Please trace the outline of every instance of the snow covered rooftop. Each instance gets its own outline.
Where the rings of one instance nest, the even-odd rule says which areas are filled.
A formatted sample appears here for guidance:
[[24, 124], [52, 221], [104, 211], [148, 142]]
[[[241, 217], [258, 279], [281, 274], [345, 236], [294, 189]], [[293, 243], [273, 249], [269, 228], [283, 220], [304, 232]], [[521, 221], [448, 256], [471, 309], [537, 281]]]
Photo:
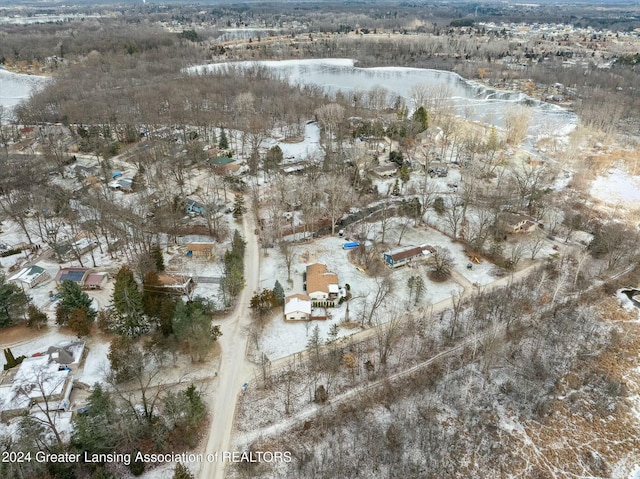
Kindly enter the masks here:
[[34, 265], [34, 266], [25, 267], [17, 273], [9, 278], [9, 281], [15, 281], [19, 282], [24, 283], [30, 286], [37, 284], [39, 279], [44, 276], [47, 277], [48, 275], [47, 271], [43, 268], [39, 266]]
[[[33, 399], [37, 401], [43, 398], [61, 397], [70, 376], [70, 369], [62, 368], [56, 361], [51, 361], [48, 354], [24, 359], [20, 364], [11, 385], [0, 387], [0, 411], [18, 410], [29, 407]], [[53, 409], [59, 409], [54, 404]]]
[[297, 293], [286, 297], [285, 302], [285, 315], [297, 312], [301, 312], [310, 315], [311, 313], [311, 303], [310, 298], [306, 295]]

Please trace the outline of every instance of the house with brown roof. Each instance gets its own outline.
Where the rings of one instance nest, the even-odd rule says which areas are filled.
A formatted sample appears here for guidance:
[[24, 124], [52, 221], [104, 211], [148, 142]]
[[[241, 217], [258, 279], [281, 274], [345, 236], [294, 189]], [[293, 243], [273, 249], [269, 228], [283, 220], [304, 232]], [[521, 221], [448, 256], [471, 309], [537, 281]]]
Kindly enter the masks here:
[[383, 259], [388, 266], [395, 268], [411, 264], [413, 262], [425, 259], [428, 255], [434, 251], [434, 248], [428, 245], [417, 246], [413, 245], [409, 245], [391, 250], [387, 252], [383, 253]]
[[316, 263], [307, 266], [306, 271], [306, 291], [310, 299], [313, 306], [335, 306], [340, 296], [340, 289], [338, 285], [338, 278], [337, 274], [328, 272], [326, 264]]

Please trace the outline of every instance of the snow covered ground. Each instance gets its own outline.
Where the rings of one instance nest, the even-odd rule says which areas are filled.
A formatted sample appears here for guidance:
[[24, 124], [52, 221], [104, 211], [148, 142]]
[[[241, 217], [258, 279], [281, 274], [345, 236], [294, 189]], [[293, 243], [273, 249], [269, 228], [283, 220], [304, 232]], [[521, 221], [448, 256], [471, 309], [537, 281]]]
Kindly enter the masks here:
[[[10, 347], [15, 357], [23, 355], [29, 357], [38, 352], [46, 352], [50, 346], [54, 346], [65, 341], [72, 341], [78, 339], [75, 335], [60, 331], [56, 325], [45, 330], [36, 337], [26, 340], [13, 343], [6, 343], [0, 339], [0, 348], [4, 349]], [[4, 356], [0, 356], [0, 365], [4, 366], [6, 363]]]
[[0, 119], [0, 123], [8, 120], [12, 117], [14, 108], [24, 100], [28, 99], [33, 91], [45, 85], [51, 79], [47, 77], [14, 73], [0, 68], [0, 107], [5, 107]]
[[106, 341], [95, 338], [89, 338], [86, 345], [87, 355], [83, 367], [73, 378], [87, 385], [92, 386], [96, 383], [105, 381], [105, 377], [108, 373], [110, 369], [110, 364], [107, 355], [109, 351], [110, 343]]
[[[260, 284], [262, 288], [273, 288], [276, 279], [282, 284], [286, 295], [302, 292], [302, 275], [307, 265], [316, 262], [327, 264], [329, 271], [337, 273], [340, 286], [350, 285], [353, 299], [335, 308], [328, 308], [328, 319], [308, 322], [285, 322], [280, 311], [265, 325], [259, 343], [260, 349], [272, 360], [304, 350], [315, 327], [318, 326], [321, 340], [326, 340], [333, 323], [339, 326], [338, 337], [347, 336], [361, 329], [358, 325], [344, 326], [349, 305], [349, 320], [354, 323], [360, 323], [365, 304], [370, 304], [378, 287], [376, 279], [360, 271], [349, 261], [348, 251], [342, 249], [345, 239], [336, 237], [326, 237], [315, 241], [294, 246], [296, 254], [291, 273], [292, 284], [287, 283], [287, 273], [284, 260], [277, 249], [268, 249], [268, 256], [261, 258], [261, 275]], [[379, 321], [386, 322], [394, 315], [440, 302], [463, 290], [463, 286], [452, 280], [441, 283], [432, 282], [427, 277], [427, 267], [422, 265], [415, 268], [401, 268], [389, 271], [393, 287], [392, 292], [375, 314]], [[454, 246], [451, 250], [458, 265], [457, 270], [472, 283], [486, 284], [494, 280], [488, 273], [494, 265], [487, 263], [478, 265], [472, 270], [466, 270], [467, 261], [460, 245], [452, 245], [449, 238], [431, 228], [405, 234], [402, 244], [425, 244]], [[425, 279], [425, 290], [418, 304], [409, 300], [409, 291], [407, 284], [409, 277], [417, 274]]]
[[294, 143], [284, 142], [274, 138], [270, 138], [265, 140], [261, 143], [261, 147], [268, 148], [278, 145], [283, 152], [284, 164], [297, 161], [308, 160], [320, 161], [324, 156], [324, 151], [320, 145], [320, 129], [316, 122], [305, 124], [305, 131], [303, 141]]
[[624, 203], [626, 204], [640, 200], [640, 176], [633, 176], [628, 173], [618, 166], [608, 170], [606, 175], [599, 176], [593, 181], [590, 192], [592, 196], [606, 203]]

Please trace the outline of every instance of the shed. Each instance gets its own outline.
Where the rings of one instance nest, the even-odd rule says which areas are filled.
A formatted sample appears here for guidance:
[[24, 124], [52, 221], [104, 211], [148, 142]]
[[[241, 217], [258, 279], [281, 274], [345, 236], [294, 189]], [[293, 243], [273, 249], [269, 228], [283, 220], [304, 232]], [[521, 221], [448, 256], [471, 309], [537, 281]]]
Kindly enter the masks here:
[[158, 280], [164, 289], [170, 292], [181, 295], [184, 294], [189, 294], [195, 286], [195, 284], [192, 277], [178, 274], [165, 273], [163, 272], [158, 274]]
[[198, 215], [202, 215], [206, 213], [206, 211], [205, 206], [192, 199], [188, 198], [185, 201], [186, 208], [186, 212], [189, 214]]
[[304, 294], [296, 293], [285, 298], [284, 316], [286, 320], [309, 320], [311, 315], [311, 301], [308, 295]]
[[186, 245], [187, 256], [192, 257], [209, 257], [213, 256], [215, 247], [215, 243], [203, 242], [193, 242]]
[[95, 289], [99, 290], [103, 289], [106, 285], [108, 281], [109, 277], [108, 273], [104, 272], [100, 272], [96, 273], [91, 273], [86, 277], [84, 281], [83, 286], [88, 289]]
[[383, 165], [378, 167], [374, 169], [374, 173], [378, 176], [384, 178], [393, 176], [397, 173], [398, 169], [398, 165], [394, 163]]

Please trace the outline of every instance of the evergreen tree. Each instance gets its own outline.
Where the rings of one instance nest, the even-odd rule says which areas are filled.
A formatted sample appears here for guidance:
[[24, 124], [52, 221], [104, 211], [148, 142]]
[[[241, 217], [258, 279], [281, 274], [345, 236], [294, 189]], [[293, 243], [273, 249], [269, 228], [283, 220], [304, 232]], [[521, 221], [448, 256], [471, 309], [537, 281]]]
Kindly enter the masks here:
[[159, 245], [155, 244], [151, 249], [150, 253], [155, 263], [156, 270], [161, 272], [165, 270], [165, 267], [163, 253]]
[[497, 151], [500, 147], [500, 143], [497, 130], [494, 125], [489, 132], [489, 136], [487, 142], [485, 146], [486, 151], [493, 157]]
[[232, 241], [232, 252], [237, 255], [243, 259], [246, 246], [246, 242], [243, 239], [238, 230], [234, 230], [234, 235]]
[[224, 129], [225, 128], [221, 128], [219, 139], [218, 147], [222, 150], [225, 150], [229, 148], [228, 140]]
[[119, 383], [128, 381], [135, 377], [144, 367], [144, 359], [141, 351], [131, 338], [117, 335], [113, 338], [110, 345], [109, 352], [107, 356], [111, 365], [111, 373], [115, 382]]
[[118, 416], [116, 412], [116, 405], [109, 391], [105, 390], [100, 383], [96, 383], [88, 399], [88, 405], [84, 414], [78, 414], [74, 420], [74, 431], [71, 442], [77, 450], [91, 454], [97, 454], [111, 452], [118, 444]]
[[238, 193], [236, 193], [234, 203], [233, 210], [232, 214], [235, 219], [238, 219], [242, 217], [246, 210], [244, 200], [244, 196]]
[[410, 179], [410, 173], [408, 167], [404, 163], [401, 168], [399, 173], [399, 177], [403, 184], [406, 184]]
[[27, 327], [35, 327], [39, 329], [47, 324], [47, 315], [34, 305], [30, 304], [27, 310]]
[[276, 280], [273, 290], [277, 301], [278, 305], [284, 305], [285, 297], [284, 289], [278, 280]]
[[322, 342], [320, 338], [319, 326], [316, 325], [313, 330], [312, 334], [307, 343], [307, 349], [308, 349], [314, 352], [314, 358], [317, 364], [320, 358], [319, 352], [322, 345]]
[[181, 463], [177, 462], [174, 472], [173, 479], [194, 479], [194, 475], [190, 472], [188, 468]]
[[415, 276], [415, 285], [414, 283], [415, 291], [415, 304], [417, 305], [420, 300], [425, 288], [424, 279], [420, 276]]
[[246, 244], [239, 232], [235, 230], [232, 242], [232, 248], [226, 252], [223, 258], [224, 268], [224, 273], [221, 282], [222, 291], [225, 296], [225, 306], [231, 305], [231, 300], [237, 296], [245, 285], [244, 274], [244, 265], [243, 261]]
[[165, 338], [173, 333], [171, 324], [174, 314], [176, 299], [161, 283], [156, 271], [150, 271], [145, 276], [143, 283], [142, 301], [143, 313], [149, 318], [157, 321], [161, 332]]
[[173, 431], [174, 436], [179, 437], [180, 441], [192, 447], [196, 446], [199, 438], [198, 433], [202, 425], [202, 422], [206, 415], [207, 409], [200, 393], [194, 385], [191, 385], [184, 390], [174, 393], [168, 393], [163, 399], [163, 409], [164, 415]]
[[24, 292], [17, 284], [7, 282], [4, 275], [0, 273], [0, 328], [8, 327], [16, 323], [23, 318], [29, 301], [29, 297]]
[[95, 320], [97, 314], [95, 310], [91, 307], [92, 301], [86, 292], [82, 291], [78, 284], [69, 280], [64, 280], [60, 287], [60, 301], [56, 309], [56, 323], [60, 325], [67, 324], [73, 312], [78, 309], [83, 310], [89, 320], [91, 321]]
[[418, 124], [422, 131], [426, 130], [429, 126], [429, 117], [428, 113], [424, 107], [422, 106], [417, 108], [412, 117], [413, 121]]
[[199, 361], [203, 361], [210, 349], [221, 334], [219, 326], [212, 326], [211, 321], [211, 307], [202, 300], [194, 300], [186, 303], [179, 301], [176, 306], [173, 322], [173, 330], [177, 339], [185, 345], [190, 355], [193, 362]]
[[277, 169], [283, 161], [283, 153], [280, 146], [276, 145], [267, 152], [264, 161], [264, 169], [267, 173]]
[[81, 337], [89, 335], [91, 329], [91, 325], [93, 321], [86, 313], [84, 309], [78, 308], [71, 312], [68, 319], [68, 325], [71, 330], [79, 337]]
[[142, 304], [144, 314], [152, 318], [156, 318], [160, 314], [161, 299], [166, 294], [160, 281], [156, 271], [149, 271], [144, 277], [143, 281]]
[[399, 186], [399, 182], [397, 178], [395, 180], [391, 194], [393, 196], [399, 196], [400, 194]]
[[149, 329], [149, 325], [143, 313], [143, 306], [142, 297], [132, 271], [126, 266], [122, 266], [116, 275], [112, 302], [117, 315], [116, 330], [122, 334], [132, 337], [137, 337], [145, 333]]

